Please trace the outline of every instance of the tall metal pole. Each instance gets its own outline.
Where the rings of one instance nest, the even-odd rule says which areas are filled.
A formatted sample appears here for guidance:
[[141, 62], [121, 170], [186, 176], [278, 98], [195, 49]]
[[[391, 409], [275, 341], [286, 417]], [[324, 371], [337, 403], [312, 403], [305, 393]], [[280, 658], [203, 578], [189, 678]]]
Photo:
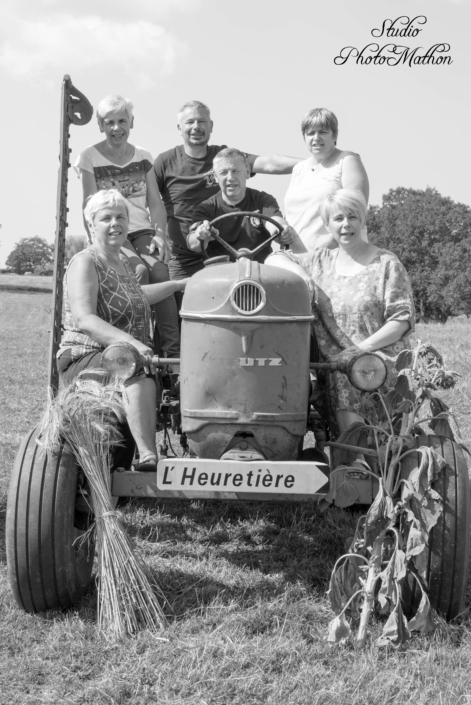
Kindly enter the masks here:
[[69, 147], [69, 128], [70, 124], [79, 125], [84, 125], [89, 122], [93, 114], [93, 107], [85, 96], [73, 86], [69, 75], [65, 75], [62, 83], [61, 102], [59, 167], [57, 193], [53, 294], [53, 302], [51, 318], [51, 337], [49, 355], [49, 362], [48, 383], [55, 395], [57, 391], [59, 382], [56, 356], [61, 338], [62, 328], [63, 282], [64, 272], [65, 248], [65, 237], [67, 225], [67, 194], [68, 172], [70, 165], [69, 158], [72, 151]]

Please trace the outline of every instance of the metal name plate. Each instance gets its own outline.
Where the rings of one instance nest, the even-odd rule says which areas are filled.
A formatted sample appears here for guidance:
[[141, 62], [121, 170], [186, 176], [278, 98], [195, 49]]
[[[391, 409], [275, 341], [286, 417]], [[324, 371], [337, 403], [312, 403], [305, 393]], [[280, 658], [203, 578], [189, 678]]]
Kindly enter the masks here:
[[264, 461], [260, 462], [226, 461], [210, 459], [184, 458], [160, 459], [157, 469], [157, 487], [161, 490], [183, 490], [220, 492], [251, 493], [316, 494], [329, 480], [323, 469], [328, 471], [327, 466], [310, 462], [284, 461]]

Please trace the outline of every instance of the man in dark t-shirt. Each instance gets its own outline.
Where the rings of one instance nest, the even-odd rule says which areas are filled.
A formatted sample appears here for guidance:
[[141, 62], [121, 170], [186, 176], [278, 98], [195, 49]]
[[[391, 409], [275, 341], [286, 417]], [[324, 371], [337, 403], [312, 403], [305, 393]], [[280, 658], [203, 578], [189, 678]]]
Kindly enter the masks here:
[[[213, 164], [215, 177], [221, 190], [195, 208], [194, 215], [194, 222], [191, 226], [187, 240], [188, 248], [196, 253], [205, 252], [207, 258], [229, 253], [221, 244], [212, 238], [212, 232], [216, 229], [209, 226], [210, 221], [221, 215], [243, 211], [248, 211], [255, 214], [260, 213], [271, 217], [283, 226], [283, 231], [279, 239], [281, 243], [290, 245], [297, 252], [302, 244], [293, 228], [284, 220], [276, 200], [269, 194], [246, 187], [246, 181], [250, 173], [250, 167], [245, 154], [235, 149], [225, 148], [216, 155]], [[217, 225], [216, 233], [236, 250], [243, 248], [252, 250], [264, 242], [275, 232], [279, 232], [274, 225], [255, 216], [237, 216], [220, 221]], [[264, 262], [272, 248], [268, 245], [255, 256], [255, 261]]]
[[[189, 249], [186, 241], [190, 226], [194, 219], [194, 210], [201, 203], [219, 191], [219, 186], [213, 172], [213, 158], [226, 146], [208, 145], [213, 126], [210, 116], [209, 108], [201, 102], [191, 101], [183, 106], [178, 115], [178, 128], [182, 135], [183, 144], [159, 155], [155, 161], [154, 168], [158, 185], [167, 213], [169, 242], [172, 254], [169, 264], [170, 275], [173, 280], [190, 276], [202, 268], [202, 255]], [[245, 154], [251, 173], [289, 174], [300, 159], [281, 155], [261, 156]]]

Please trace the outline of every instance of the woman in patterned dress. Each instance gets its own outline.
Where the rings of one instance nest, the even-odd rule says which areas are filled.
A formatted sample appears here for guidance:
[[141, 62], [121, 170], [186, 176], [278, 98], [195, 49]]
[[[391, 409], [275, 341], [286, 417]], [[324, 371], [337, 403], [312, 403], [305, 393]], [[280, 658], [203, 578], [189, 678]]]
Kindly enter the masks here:
[[[386, 362], [392, 380], [395, 359], [402, 350], [410, 348], [409, 335], [414, 329], [415, 312], [410, 280], [402, 264], [392, 252], [377, 247], [362, 239], [362, 228], [366, 219], [366, 200], [359, 190], [341, 189], [326, 198], [321, 207], [322, 219], [330, 235], [338, 246], [334, 249], [322, 248], [300, 256], [301, 262], [313, 281], [314, 331], [322, 359], [331, 361], [343, 356], [349, 358], [354, 351], [378, 352]], [[334, 412], [340, 432], [356, 421], [363, 421], [361, 393], [352, 386], [345, 374], [336, 371], [327, 375], [327, 389], [329, 406]]]
[[[91, 245], [72, 259], [67, 270], [64, 283], [65, 329], [58, 355], [58, 368], [63, 382], [68, 383], [83, 370], [100, 368], [101, 351], [111, 343], [124, 342], [132, 344], [146, 361], [150, 361], [153, 355], [150, 306], [175, 292], [184, 290], [187, 279], [140, 286], [127, 258], [119, 252], [128, 234], [129, 211], [127, 201], [118, 190], [111, 189], [98, 192], [88, 200], [84, 213], [93, 240]], [[126, 393], [129, 409], [127, 416], [128, 425], [139, 451], [140, 463], [136, 468], [142, 471], [156, 471], [157, 451], [155, 442], [156, 420], [156, 389], [154, 377], [149, 373], [142, 371], [126, 383]]]

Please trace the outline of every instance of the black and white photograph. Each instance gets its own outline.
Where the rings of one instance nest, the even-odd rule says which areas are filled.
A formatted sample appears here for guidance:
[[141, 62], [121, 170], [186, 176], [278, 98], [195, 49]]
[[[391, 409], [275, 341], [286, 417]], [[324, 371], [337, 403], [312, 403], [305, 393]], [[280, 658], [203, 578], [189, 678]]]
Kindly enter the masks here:
[[469, 187], [471, 100], [469, 96], [471, 0], [237, 0], [3, 0], [0, 9], [0, 75], [4, 161], [0, 174], [0, 417], [3, 434], [0, 444], [0, 704], [21, 705], [463, 705], [470, 702], [471, 618], [471, 194]]

